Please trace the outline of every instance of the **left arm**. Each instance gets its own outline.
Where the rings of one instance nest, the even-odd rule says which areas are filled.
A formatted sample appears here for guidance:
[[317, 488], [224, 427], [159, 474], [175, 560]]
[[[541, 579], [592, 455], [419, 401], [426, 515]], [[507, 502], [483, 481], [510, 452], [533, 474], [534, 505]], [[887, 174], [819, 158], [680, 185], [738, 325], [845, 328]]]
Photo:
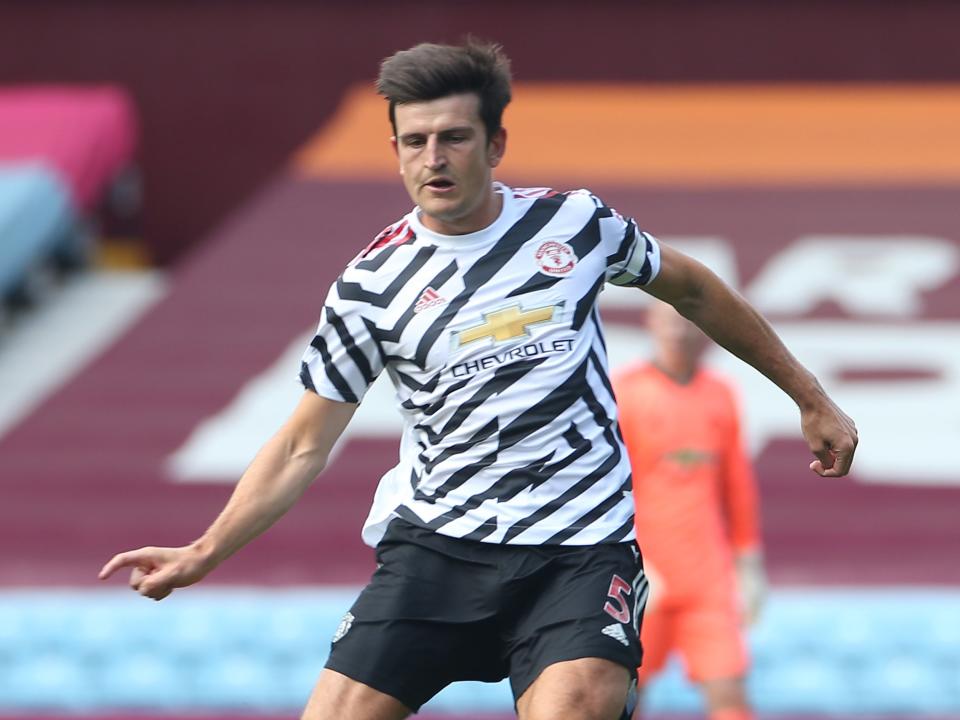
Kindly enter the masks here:
[[661, 245], [660, 270], [656, 277], [642, 288], [648, 293], [672, 305], [720, 345], [762, 373], [794, 400], [800, 410], [802, 431], [811, 450], [816, 458], [809, 467], [819, 475], [833, 477], [846, 475], [849, 470], [858, 440], [855, 424], [829, 397], [816, 379], [789, 351], [766, 320], [741, 296], [701, 263], [665, 245]]

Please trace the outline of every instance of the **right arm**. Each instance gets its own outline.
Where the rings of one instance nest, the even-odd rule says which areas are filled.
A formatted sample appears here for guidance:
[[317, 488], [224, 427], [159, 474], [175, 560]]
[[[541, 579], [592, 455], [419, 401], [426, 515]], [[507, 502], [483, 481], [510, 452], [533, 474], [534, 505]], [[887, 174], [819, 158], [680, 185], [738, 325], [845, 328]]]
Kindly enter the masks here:
[[123, 567], [132, 567], [130, 583], [135, 591], [159, 601], [176, 589], [198, 582], [224, 560], [267, 529], [292, 507], [324, 467], [330, 452], [357, 408], [357, 404], [332, 401], [307, 390], [292, 414], [276, 434], [265, 443], [239, 481], [227, 504], [206, 532], [194, 542], [178, 548], [147, 547], [115, 555], [101, 570], [99, 577], [105, 579]]
[[827, 395], [815, 377], [791, 354], [766, 320], [742, 297], [699, 262], [667, 246], [662, 244], [660, 273], [643, 289], [655, 297], [672, 305], [718, 344], [762, 373], [791, 397], [800, 409], [802, 432], [816, 458], [810, 465], [811, 470], [822, 476], [835, 477], [846, 475], [850, 469], [858, 439], [855, 423]]

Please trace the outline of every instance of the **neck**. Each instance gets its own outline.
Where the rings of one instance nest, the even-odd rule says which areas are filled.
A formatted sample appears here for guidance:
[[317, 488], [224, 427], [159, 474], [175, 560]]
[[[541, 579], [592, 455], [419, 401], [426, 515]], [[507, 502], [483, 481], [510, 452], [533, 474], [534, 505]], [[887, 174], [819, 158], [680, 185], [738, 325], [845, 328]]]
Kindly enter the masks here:
[[698, 366], [696, 362], [688, 358], [661, 354], [656, 357], [653, 361], [654, 366], [678, 384], [685, 385], [689, 383], [697, 372]]

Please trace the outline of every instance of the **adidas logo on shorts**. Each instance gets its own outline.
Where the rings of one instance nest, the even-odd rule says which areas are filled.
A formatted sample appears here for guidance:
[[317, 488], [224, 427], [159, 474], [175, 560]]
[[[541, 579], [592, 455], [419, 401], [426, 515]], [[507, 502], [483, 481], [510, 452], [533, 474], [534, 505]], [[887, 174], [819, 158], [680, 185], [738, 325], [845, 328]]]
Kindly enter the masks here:
[[603, 634], [616, 640], [625, 646], [629, 646], [629, 641], [621, 624], [612, 624], [602, 628], [602, 634]]
[[441, 297], [433, 288], [428, 286], [421, 294], [414, 307], [414, 314], [419, 313], [429, 308], [444, 304], [448, 301]]

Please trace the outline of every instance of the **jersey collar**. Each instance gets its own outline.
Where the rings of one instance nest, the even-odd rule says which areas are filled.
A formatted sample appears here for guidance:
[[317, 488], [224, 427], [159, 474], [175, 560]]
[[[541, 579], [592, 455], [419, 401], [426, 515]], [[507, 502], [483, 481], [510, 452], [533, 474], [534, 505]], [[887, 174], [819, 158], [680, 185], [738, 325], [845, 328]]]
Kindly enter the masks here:
[[446, 235], [435, 232], [424, 226], [420, 219], [420, 209], [416, 206], [406, 217], [410, 226], [418, 237], [438, 246], [459, 249], [466, 249], [486, 245], [503, 235], [506, 231], [516, 220], [516, 202], [512, 189], [502, 183], [494, 182], [494, 190], [502, 196], [502, 206], [498, 217], [488, 226], [472, 233], [460, 235]]

